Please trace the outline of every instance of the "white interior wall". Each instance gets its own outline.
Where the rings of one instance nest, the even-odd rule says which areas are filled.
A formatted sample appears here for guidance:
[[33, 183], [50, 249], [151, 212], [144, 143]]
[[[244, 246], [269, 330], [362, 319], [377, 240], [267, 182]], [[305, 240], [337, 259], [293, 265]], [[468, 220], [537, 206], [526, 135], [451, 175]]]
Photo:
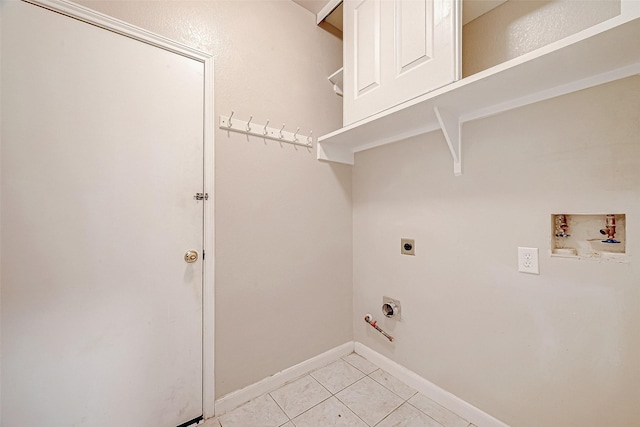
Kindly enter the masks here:
[[[348, 166], [320, 163], [315, 158], [315, 151], [273, 141], [266, 142], [216, 129], [215, 141], [216, 225], [216, 397], [225, 395], [353, 339], [352, 325], [351, 172]], [[86, 6], [215, 55], [215, 114], [229, 115], [234, 109], [236, 118], [262, 124], [269, 120], [273, 128], [286, 122], [288, 131], [300, 126], [302, 134], [322, 135], [341, 126], [341, 99], [335, 96], [326, 77], [342, 65], [342, 42], [315, 25], [315, 16], [291, 1], [269, 1], [80, 1]]]
[[[1, 128], [2, 120], [2, 17], [3, 15], [2, 10], [4, 7], [4, 2], [0, 2], [0, 157], [2, 150], [1, 151], [2, 143], [2, 126]], [[1, 373], [2, 371], [2, 349], [1, 345], [2, 339], [2, 325], [0, 321], [0, 403], [2, 400], [2, 377]], [[1, 293], [2, 285], [0, 280], [0, 320], [2, 319], [2, 314], [1, 310], [2, 304], [2, 291]], [[0, 272], [2, 267], [2, 257], [0, 252]], [[1, 240], [2, 231], [0, 227], [0, 242]], [[0, 171], [0, 177], [1, 175], [1, 169]], [[0, 213], [1, 211], [1, 205], [0, 207]], [[1, 217], [0, 220], [1, 223]]]
[[[463, 177], [453, 177], [450, 156], [442, 133], [436, 132], [357, 154], [353, 171], [355, 339], [512, 426], [637, 425], [640, 418], [640, 344], [639, 279], [640, 230], [634, 226], [640, 213], [640, 77], [635, 77], [532, 105], [463, 125]], [[627, 213], [629, 263], [594, 262], [549, 257], [551, 213]], [[540, 276], [517, 273], [517, 246], [540, 248]], [[403, 319], [399, 322], [381, 317], [382, 295], [401, 300]], [[361, 319], [371, 311], [396, 340], [391, 344]], [[416, 238], [416, 257], [400, 255], [400, 237]]]
[[[444, 139], [437, 133], [358, 154], [354, 173], [355, 311], [355, 338], [512, 425], [632, 425], [640, 418], [637, 410], [640, 350], [638, 342], [638, 268], [632, 259], [639, 249], [633, 219], [639, 211], [638, 84], [637, 77], [464, 125], [464, 177], [453, 178]], [[217, 228], [217, 393], [218, 397], [351, 339], [351, 290], [350, 173], [348, 167], [318, 163], [302, 149], [251, 142], [216, 130]], [[85, 5], [198, 48], [216, 53], [216, 115], [234, 109], [239, 117], [290, 123], [319, 135], [340, 126], [341, 102], [326, 86], [325, 77], [341, 65], [341, 42], [313, 25], [313, 16], [287, 2], [133, 2], [84, 1]], [[549, 212], [602, 212], [608, 209], [628, 213], [630, 264], [590, 263], [547, 258]], [[385, 324], [398, 338], [390, 348], [360, 318], [366, 309], [378, 315], [382, 293], [402, 299], [404, 322]], [[541, 247], [541, 276], [529, 276], [515, 273], [515, 248], [518, 244]], [[400, 237], [416, 237], [418, 256], [401, 258], [397, 255]], [[314, 321], [314, 339], [309, 340], [308, 320]]]
[[463, 26], [462, 43], [462, 71], [463, 77], [471, 75], [554, 42], [618, 15], [621, 7], [620, 0], [510, 0]]

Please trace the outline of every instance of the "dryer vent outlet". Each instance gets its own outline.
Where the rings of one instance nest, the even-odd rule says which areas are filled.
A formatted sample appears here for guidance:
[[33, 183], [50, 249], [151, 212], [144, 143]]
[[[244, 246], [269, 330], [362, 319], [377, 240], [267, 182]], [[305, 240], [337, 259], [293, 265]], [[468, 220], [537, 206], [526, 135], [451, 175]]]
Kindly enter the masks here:
[[385, 316], [389, 318], [394, 318], [392, 319], [400, 320], [401, 308], [400, 301], [384, 296], [382, 306], [382, 311]]

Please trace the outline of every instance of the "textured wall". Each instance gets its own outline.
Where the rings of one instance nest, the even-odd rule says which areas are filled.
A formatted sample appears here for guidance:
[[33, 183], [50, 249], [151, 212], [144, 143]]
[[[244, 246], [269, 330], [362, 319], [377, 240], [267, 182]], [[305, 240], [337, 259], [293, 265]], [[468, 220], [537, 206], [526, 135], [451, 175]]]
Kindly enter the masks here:
[[[356, 339], [512, 426], [640, 426], [640, 310], [640, 229], [635, 227], [640, 211], [640, 79], [636, 77], [560, 97], [463, 125], [463, 177], [453, 177], [452, 162], [443, 134], [436, 132], [356, 154], [353, 175], [354, 221], [354, 330]], [[604, 213], [627, 213], [630, 262], [626, 264], [549, 257], [551, 212]], [[517, 273], [517, 246], [540, 248], [540, 276]], [[380, 309], [383, 294], [402, 301], [402, 322], [384, 319]], [[393, 345], [361, 320], [366, 311], [374, 313], [395, 339]], [[416, 238], [416, 257], [399, 255], [400, 237]]]
[[[215, 138], [216, 270], [216, 393], [218, 397], [255, 382], [352, 339], [351, 171], [349, 167], [317, 162], [314, 151], [273, 141], [265, 142], [217, 129]], [[325, 78], [342, 65], [342, 45], [340, 40], [315, 26], [315, 16], [291, 1], [262, 1], [81, 1], [84, 5], [186, 44], [215, 54], [215, 115], [235, 113], [235, 117], [246, 120], [252, 115], [254, 123], [271, 122], [270, 126], [286, 123], [289, 131], [301, 126], [301, 134], [313, 130], [316, 136], [341, 127], [341, 102]]]
[[[4, 3], [0, 1], [0, 48], [2, 45], [1, 41], [2, 27], [2, 10], [4, 7]], [[2, 135], [1, 129], [2, 123], [1, 116], [2, 118], [1, 101], [0, 103], [0, 148], [2, 145], [2, 139], [1, 135]], [[1, 291], [0, 294], [0, 319], [2, 318], [2, 314], [1, 309], [2, 304]], [[1, 364], [2, 360], [0, 356], [0, 385], [2, 382], [1, 371], [2, 373]], [[0, 49], [0, 65], [2, 64], [2, 49]], [[2, 89], [0, 84], [0, 101], [2, 98]], [[2, 342], [0, 335], [0, 355], [2, 354], [1, 342]], [[1, 389], [2, 389], [0, 386], [0, 402], [2, 401], [1, 396], [2, 396]], [[0, 82], [1, 80], [1, 71], [2, 67], [0, 66]], [[0, 270], [1, 268], [1, 262], [2, 258], [0, 254]], [[0, 283], [0, 290], [2, 287]], [[1, 228], [0, 230], [0, 236], [1, 234]]]
[[463, 57], [463, 78], [529, 52], [611, 18], [620, 13], [620, 0], [553, 0], [549, 1], [531, 0], [510, 0], [505, 3], [465, 25], [463, 29], [463, 41], [462, 45]]

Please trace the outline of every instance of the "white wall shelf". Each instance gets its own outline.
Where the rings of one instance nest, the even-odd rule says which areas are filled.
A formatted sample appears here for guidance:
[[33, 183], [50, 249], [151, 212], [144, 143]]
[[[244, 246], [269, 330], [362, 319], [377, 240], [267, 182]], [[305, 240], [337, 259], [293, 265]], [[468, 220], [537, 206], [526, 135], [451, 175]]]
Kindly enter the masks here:
[[454, 163], [454, 173], [459, 176], [462, 172], [461, 151], [462, 138], [461, 127], [462, 123], [616, 80], [640, 73], [640, 3], [624, 1], [623, 6], [627, 8], [621, 15], [573, 35], [406, 102], [318, 138], [317, 159], [354, 165], [354, 153], [433, 131], [443, 129]]

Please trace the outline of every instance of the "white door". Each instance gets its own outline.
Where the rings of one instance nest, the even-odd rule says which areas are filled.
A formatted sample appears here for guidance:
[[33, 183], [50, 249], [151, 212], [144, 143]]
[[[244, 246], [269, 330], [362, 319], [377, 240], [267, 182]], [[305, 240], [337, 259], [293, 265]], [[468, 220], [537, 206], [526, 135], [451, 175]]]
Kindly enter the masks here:
[[[2, 225], [2, 427], [61, 426], [99, 426], [174, 427], [202, 416], [202, 294], [203, 202], [194, 200], [194, 194], [203, 191], [203, 63], [23, 2], [9, 1], [2, 5]], [[197, 250], [201, 258], [189, 265], [184, 258], [186, 250]]]
[[460, 54], [461, 0], [345, 0], [344, 12], [344, 125], [350, 124], [460, 79]]

